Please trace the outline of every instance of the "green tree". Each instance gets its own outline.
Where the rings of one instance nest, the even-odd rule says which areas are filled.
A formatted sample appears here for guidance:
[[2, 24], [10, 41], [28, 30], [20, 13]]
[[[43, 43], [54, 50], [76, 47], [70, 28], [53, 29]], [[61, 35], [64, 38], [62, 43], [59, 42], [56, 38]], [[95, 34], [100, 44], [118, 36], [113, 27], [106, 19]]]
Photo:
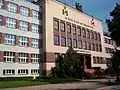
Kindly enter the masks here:
[[56, 66], [55, 67], [51, 69], [52, 74], [57, 77], [72, 77], [70, 78], [74, 77], [78, 77], [82, 78], [83, 72], [82, 67], [81, 69], [82, 65], [81, 60], [82, 59], [80, 54], [78, 53], [76, 53], [78, 52], [72, 49], [74, 48], [70, 47], [65, 54], [63, 58], [62, 54], [60, 57], [59, 55], [57, 59], [56, 60]]
[[[106, 20], [107, 26], [108, 26], [108, 30], [110, 33], [111, 38], [116, 42], [117, 47], [119, 47], [120, 45], [120, 4], [117, 3], [115, 8], [114, 8], [112, 12], [110, 12], [110, 14], [111, 18]], [[110, 60], [112, 64], [112, 68], [115, 70], [116, 74], [116, 80], [120, 80], [119, 78], [120, 64], [120, 50], [116, 49], [115, 53], [114, 51], [113, 54], [113, 55], [111, 59]]]

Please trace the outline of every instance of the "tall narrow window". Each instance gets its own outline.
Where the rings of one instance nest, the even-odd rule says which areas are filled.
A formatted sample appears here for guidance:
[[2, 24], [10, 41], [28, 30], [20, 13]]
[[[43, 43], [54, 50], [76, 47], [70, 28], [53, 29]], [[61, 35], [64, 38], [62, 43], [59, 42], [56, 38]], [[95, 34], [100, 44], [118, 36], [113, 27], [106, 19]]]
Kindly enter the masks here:
[[5, 44], [15, 45], [15, 41], [16, 41], [15, 35], [7, 34], [5, 34]]
[[33, 37], [32, 42], [32, 47], [34, 48], [38, 48], [39, 46], [39, 40], [38, 39], [34, 39]]
[[73, 34], [76, 34], [76, 28], [77, 27], [73, 26], [72, 27]]
[[66, 46], [66, 38], [65, 37], [61, 37], [61, 44], [62, 46]]
[[12, 28], [16, 28], [16, 19], [10, 18], [6, 18], [6, 27]]
[[87, 50], [85, 49], [87, 49], [87, 45], [85, 41], [83, 43], [83, 49]]
[[87, 30], [87, 38], [90, 38], [90, 32], [91, 31]]
[[39, 25], [35, 24], [32, 24], [32, 32], [37, 33], [39, 33]]
[[77, 48], [77, 40], [74, 39], [73, 42], [73, 47], [76, 48]]
[[82, 41], [78, 41], [78, 48], [81, 49], [82, 49]]
[[65, 32], [65, 23], [61, 22], [60, 25], [60, 30], [64, 32]]
[[86, 37], [86, 33], [85, 28], [82, 28], [82, 31], [83, 37]]
[[29, 9], [27, 7], [21, 6], [20, 9], [20, 14], [24, 16], [28, 16], [29, 14]]
[[59, 36], [54, 36], [54, 45], [59, 45]]
[[0, 26], [2, 26], [2, 21], [3, 19], [2, 18], [4, 17], [0, 16]]
[[24, 21], [20, 21], [20, 29], [26, 31], [28, 31], [28, 22]]
[[53, 23], [53, 27], [55, 30], [59, 30], [59, 21], [58, 20], [54, 20]]
[[3, 8], [4, 6], [4, 0], [0, 0], [0, 8]]
[[77, 30], [78, 30], [78, 35], [81, 36], [81, 28], [79, 26]]
[[17, 12], [17, 4], [16, 4], [9, 2], [8, 2], [7, 6], [7, 10], [11, 12]]
[[69, 38], [67, 40], [67, 45], [68, 47], [72, 46], [72, 40], [73, 39]]
[[38, 20], [39, 18], [39, 12], [34, 10], [32, 12], [32, 16], [33, 18]]
[[67, 32], [71, 33], [71, 25], [69, 24], [66, 25]]

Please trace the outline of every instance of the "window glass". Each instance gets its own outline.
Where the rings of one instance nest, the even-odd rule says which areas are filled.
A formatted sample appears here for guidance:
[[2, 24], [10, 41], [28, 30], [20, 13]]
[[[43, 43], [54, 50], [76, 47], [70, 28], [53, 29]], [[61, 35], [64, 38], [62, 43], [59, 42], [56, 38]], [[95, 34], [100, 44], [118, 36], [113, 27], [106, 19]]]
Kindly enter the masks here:
[[12, 28], [16, 28], [16, 19], [10, 18], [6, 18], [6, 27]]
[[62, 46], [66, 46], [66, 38], [65, 37], [61, 37], [61, 44]]
[[15, 45], [16, 38], [15, 35], [7, 34], [5, 34], [5, 44], [8, 44]]
[[21, 46], [28, 46], [28, 38], [23, 36], [20, 36], [20, 41], [19, 39], [20, 45]]
[[24, 21], [20, 21], [20, 29], [26, 31], [28, 31], [28, 22]]
[[20, 9], [20, 14], [24, 16], [28, 16], [29, 14], [29, 9], [26, 7], [21, 6]]
[[8, 2], [7, 6], [7, 10], [11, 12], [17, 12], [17, 5], [13, 3], [9, 2]]
[[54, 45], [59, 45], [59, 36], [54, 36]]

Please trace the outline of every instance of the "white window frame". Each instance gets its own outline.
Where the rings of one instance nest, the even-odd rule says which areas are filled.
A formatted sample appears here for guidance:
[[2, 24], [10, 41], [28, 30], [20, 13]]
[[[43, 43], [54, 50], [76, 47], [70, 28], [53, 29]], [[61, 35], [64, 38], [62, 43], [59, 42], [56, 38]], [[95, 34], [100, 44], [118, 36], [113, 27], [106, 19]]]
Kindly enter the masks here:
[[9, 52], [5, 51], [4, 54], [4, 61], [7, 62], [14, 62], [15, 58], [15, 53], [13, 52]]
[[20, 30], [27, 31], [28, 31], [28, 22], [24, 21], [20, 21], [19, 26], [20, 24]]
[[20, 63], [27, 63], [28, 58], [28, 54], [26, 53], [19, 53], [19, 57], [18, 58]]
[[31, 73], [32, 75], [36, 75], [39, 74], [39, 69], [31, 69]]
[[27, 75], [29, 73], [28, 70], [29, 69], [19, 69], [18, 72], [19, 75]]
[[8, 1], [7, 8], [8, 11], [16, 13], [17, 11], [17, 4], [16, 4], [9, 2]]
[[15, 75], [15, 70], [13, 69], [3, 69], [3, 75]]
[[39, 39], [32, 38], [32, 47], [35, 48], [39, 48]]
[[24, 16], [29, 16], [29, 8], [22, 6], [20, 8], [20, 14]]
[[4, 40], [5, 44], [11, 45], [15, 45], [16, 39], [15, 35], [9, 34], [5, 34], [5, 42]]
[[8, 17], [6, 19], [6, 27], [12, 28], [16, 28], [16, 19]]
[[24, 46], [27, 47], [28, 45], [28, 38], [24, 36], [20, 36], [19, 43], [20, 41], [20, 46]]
[[32, 16], [33, 18], [38, 20], [39, 18], [39, 12], [35, 10], [32, 10]]
[[4, 0], [0, 0], [0, 9], [2, 9], [4, 5]]
[[31, 62], [34, 63], [39, 63], [39, 54], [31, 54]]
[[39, 33], [39, 25], [35, 24], [32, 24], [32, 32], [37, 33]]

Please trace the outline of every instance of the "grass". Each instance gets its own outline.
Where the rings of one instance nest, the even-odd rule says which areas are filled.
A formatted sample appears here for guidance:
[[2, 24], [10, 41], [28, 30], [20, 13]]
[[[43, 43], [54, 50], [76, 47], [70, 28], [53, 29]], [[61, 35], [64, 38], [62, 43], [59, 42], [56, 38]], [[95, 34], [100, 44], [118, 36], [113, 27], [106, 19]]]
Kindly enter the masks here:
[[74, 79], [38, 79], [36, 80], [19, 80], [11, 81], [13, 80], [9, 81], [0, 81], [0, 88], [12, 88], [19, 87], [32, 86], [39, 85], [52, 84], [62, 83], [73, 82], [77, 82], [80, 80]]

